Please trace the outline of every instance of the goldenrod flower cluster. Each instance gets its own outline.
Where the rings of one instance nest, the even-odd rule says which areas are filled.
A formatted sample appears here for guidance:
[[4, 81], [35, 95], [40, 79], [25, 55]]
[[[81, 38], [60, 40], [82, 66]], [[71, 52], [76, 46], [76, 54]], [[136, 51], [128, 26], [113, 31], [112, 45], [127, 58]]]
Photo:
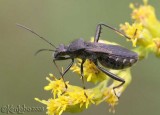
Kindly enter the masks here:
[[[125, 80], [125, 84], [120, 87], [115, 89], [115, 91], [114, 92], [113, 87], [117, 86], [121, 83], [120, 82], [112, 79], [98, 69], [96, 67], [92, 61], [88, 60], [84, 63], [84, 77], [87, 82], [91, 82], [95, 84], [97, 84], [92, 88], [83, 89], [82, 87], [81, 87], [69, 84], [68, 80], [65, 84], [62, 79], [57, 79], [53, 74], [49, 74], [50, 77], [46, 77], [49, 82], [49, 83], [44, 89], [48, 91], [49, 89], [53, 95], [50, 99], [46, 100], [41, 100], [37, 98], [34, 99], [48, 106], [47, 107], [47, 114], [50, 115], [60, 115], [64, 112], [70, 112], [74, 113], [83, 111], [83, 110], [88, 108], [93, 104], [97, 105], [103, 102], [107, 102], [110, 106], [110, 110], [109, 111], [115, 112], [114, 107], [114, 106], [118, 104], [119, 99], [118, 99], [131, 81], [131, 75], [130, 68], [125, 69], [121, 70], [112, 70], [110, 69], [109, 71]], [[130, 24], [127, 22], [124, 24], [120, 24], [120, 28], [127, 36], [131, 38], [132, 39], [128, 39], [133, 43], [133, 46], [138, 46], [133, 50], [135, 51], [139, 54], [139, 58], [141, 59], [145, 58], [148, 54], [148, 53], [152, 52], [156, 54], [156, 56], [160, 56], [160, 23], [157, 19], [155, 13], [154, 7], [150, 5], [148, 5], [147, 0], [144, 0], [144, 5], [135, 6], [134, 4], [130, 4], [130, 9], [131, 7], [133, 11], [131, 16], [134, 21], [134, 23]], [[80, 77], [80, 69], [81, 59], [77, 59], [77, 63], [76, 64], [72, 66], [71, 70], [77, 73]], [[107, 44], [118, 44], [105, 41], [101, 40], [98, 42], [101, 42]], [[65, 85], [66, 83], [67, 87], [66, 89]], [[92, 40], [90, 41], [93, 41], [93, 37]], [[111, 81], [110, 83], [108, 82]]]
[[[61, 115], [63, 111], [73, 112], [77, 112], [81, 111], [85, 108], [89, 108], [87, 107], [92, 103], [94, 103], [93, 99], [94, 94], [89, 90], [87, 90], [84, 92], [83, 88], [75, 86], [69, 85], [69, 83], [67, 82], [65, 82], [68, 87], [66, 90], [65, 85], [62, 79], [56, 79], [56, 78], [53, 74], [49, 74], [52, 79], [51, 81], [51, 79], [47, 77], [47, 80], [50, 82], [49, 85], [44, 88], [46, 90], [51, 90], [52, 94], [53, 92], [53, 97], [47, 100], [40, 100], [37, 98], [34, 99], [36, 100], [46, 105], [47, 105], [47, 114], [52, 115]], [[87, 98], [85, 94], [86, 92], [87, 96]]]
[[131, 24], [130, 25], [127, 21], [125, 24], [121, 24], [120, 27], [120, 29], [124, 31], [124, 33], [130, 37], [131, 38], [130, 41], [132, 41], [133, 45], [134, 46], [138, 45], [137, 46], [134, 50], [135, 51], [139, 54], [139, 58], [142, 59], [148, 56], [148, 54], [152, 52], [153, 53], [157, 56], [160, 57], [160, 23], [156, 16], [154, 7], [150, 5], [149, 5], [147, 0], [143, 0], [144, 4], [142, 5], [137, 6], [133, 4], [130, 4], [130, 8], [133, 10], [131, 16], [132, 20], [133, 18], [133, 23]]

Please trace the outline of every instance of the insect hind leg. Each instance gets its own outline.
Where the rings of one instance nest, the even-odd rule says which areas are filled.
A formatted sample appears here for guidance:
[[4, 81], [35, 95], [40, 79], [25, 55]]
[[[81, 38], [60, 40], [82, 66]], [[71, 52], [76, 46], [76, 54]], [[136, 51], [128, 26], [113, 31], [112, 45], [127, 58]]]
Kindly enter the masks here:
[[94, 42], [98, 42], [99, 40], [102, 28], [101, 24], [98, 24], [96, 28], [95, 37], [94, 38]]
[[124, 80], [121, 82], [122, 83], [117, 86], [113, 87], [114, 94], [119, 98], [119, 94], [118, 96], [115, 90], [115, 89], [120, 87], [126, 82]]
[[105, 69], [101, 67], [96, 63], [97, 68], [100, 70], [113, 79], [118, 81], [122, 83], [118, 85], [113, 87], [114, 94], [117, 96], [118, 99], [119, 97], [116, 92], [115, 89], [121, 87], [125, 82], [125, 80], [112, 73], [107, 70], [105, 70]]
[[[102, 31], [102, 26], [106, 27], [116, 32], [117, 33], [118, 33], [123, 36], [127, 38], [128, 39], [132, 39], [126, 35], [122, 32], [106, 24], [102, 23], [101, 23], [97, 25], [96, 30], [95, 37], [94, 38], [94, 42], [98, 42], [101, 34], [102, 33], [101, 29]], [[137, 31], [137, 30], [136, 29], [136, 31]], [[136, 32], [135, 31], [135, 33], [136, 33]]]

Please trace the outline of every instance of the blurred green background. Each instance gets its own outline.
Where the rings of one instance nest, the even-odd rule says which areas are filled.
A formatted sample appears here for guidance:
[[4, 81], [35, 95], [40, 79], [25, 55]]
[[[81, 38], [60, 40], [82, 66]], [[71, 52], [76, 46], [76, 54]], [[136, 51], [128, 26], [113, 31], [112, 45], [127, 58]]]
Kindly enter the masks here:
[[[41, 48], [53, 48], [31, 33], [16, 26], [16, 22], [22, 24], [34, 30], [38, 33], [52, 42], [57, 46], [61, 43], [68, 44], [73, 40], [81, 37], [89, 41], [91, 37], [95, 35], [95, 28], [98, 23], [103, 22], [112, 26], [118, 28], [120, 23], [123, 23], [127, 21], [131, 22], [130, 15], [131, 11], [128, 6], [130, 2], [139, 3], [143, 2], [139, 0], [123, 0], [119, 1], [113, 0], [0, 0], [0, 108], [2, 111], [2, 106], [7, 105], [11, 105], [16, 106], [25, 104], [26, 106], [33, 107], [45, 106], [42, 104], [35, 101], [33, 97], [37, 97], [41, 99], [48, 99], [52, 94], [43, 90], [43, 87], [49, 83], [44, 79], [49, 73], [53, 73], [58, 76], [60, 76], [52, 62], [52, 52], [44, 52], [35, 57], [34, 55], [35, 51]], [[148, 58], [139, 62], [134, 66], [132, 68], [132, 73], [133, 79], [126, 91], [122, 95], [118, 106], [116, 106], [116, 111], [115, 115], [160, 115], [160, 70], [160, 60], [151, 54]], [[131, 48], [131, 43], [126, 41], [125, 39], [106, 29], [104, 29], [101, 38], [114, 42], [116, 42], [126, 47]], [[108, 112], [109, 106], [105, 103], [98, 106], [92, 106], [78, 115], [92, 114], [93, 115], [111, 115], [113, 114]], [[77, 75], [69, 71], [64, 78], [74, 84], [82, 85], [81, 81]], [[158, 18], [160, 18], [160, 0], [150, 0], [149, 3], [155, 7], [157, 12], [156, 13]], [[24, 113], [24, 115], [44, 115], [45, 111], [43, 112], [34, 112]], [[66, 67], [69, 62], [68, 61], [59, 62], [60, 65]], [[64, 114], [70, 115], [70, 113], [64, 113]], [[0, 115], [4, 115], [1, 111]]]

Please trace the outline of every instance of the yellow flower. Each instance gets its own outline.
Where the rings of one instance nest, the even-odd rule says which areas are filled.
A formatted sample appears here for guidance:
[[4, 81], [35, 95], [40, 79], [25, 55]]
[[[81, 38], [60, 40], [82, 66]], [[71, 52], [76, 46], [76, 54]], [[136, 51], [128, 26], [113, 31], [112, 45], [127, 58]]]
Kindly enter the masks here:
[[143, 27], [141, 23], [133, 23], [131, 26], [130, 24], [126, 22], [123, 26], [121, 23], [120, 28], [120, 29], [124, 31], [127, 36], [130, 37], [134, 47], [136, 46], [138, 38], [141, 39], [139, 38], [143, 38], [143, 33], [142, 35]]
[[35, 98], [35, 100], [40, 102], [46, 105], [47, 105], [47, 114], [50, 115], [60, 115], [66, 110], [68, 103], [68, 97], [62, 96], [58, 97], [60, 98], [54, 99], [49, 99], [48, 101], [44, 100], [40, 100], [37, 98]]
[[[122, 29], [126, 35], [130, 37], [133, 44], [133, 46], [137, 46], [135, 45], [139, 46], [133, 50], [135, 51], [139, 54], [139, 58], [142, 59], [148, 56], [148, 53], [152, 52], [155, 53], [156, 56], [160, 57], [159, 43], [160, 39], [160, 23], [156, 16], [154, 7], [150, 5], [149, 5], [147, 0], [143, 0], [144, 4], [145, 5], [134, 6], [134, 4], [130, 4], [130, 9], [131, 7], [133, 11], [131, 16], [134, 21], [134, 23], [133, 24], [125, 23], [123, 26], [121, 23], [120, 27], [121, 31]], [[133, 36], [135, 30], [137, 30], [136, 33], [136, 34], [138, 34]]]
[[[149, 2], [145, 0], [144, 3], [144, 5], [142, 5], [137, 8], [135, 7], [130, 7], [133, 9], [132, 16], [132, 20], [133, 18], [136, 22], [141, 23], [142, 23], [144, 27], [148, 29], [152, 34], [153, 37], [158, 36], [160, 35], [160, 31], [156, 29], [159, 28], [160, 28], [160, 22], [158, 20], [156, 16], [154, 7], [150, 5], [149, 6], [147, 2]], [[131, 6], [133, 6], [132, 4]]]
[[75, 90], [74, 92], [70, 92], [69, 91], [68, 96], [74, 100], [74, 105], [77, 105], [81, 108], [86, 107], [84, 108], [89, 108], [87, 107], [91, 104], [94, 104], [95, 103], [93, 99], [94, 99], [94, 94], [89, 92], [91, 91], [89, 90], [85, 90], [85, 91], [81, 89], [82, 90]]
[[[62, 93], [66, 91], [65, 85], [63, 80], [61, 79], [57, 80], [59, 79], [55, 79], [57, 78], [52, 74], [49, 74], [49, 76], [53, 78], [53, 80], [49, 80], [51, 79], [47, 77], [46, 79], [50, 82], [49, 85], [44, 87], [45, 90], [52, 90], [52, 92], [55, 99], [57, 97], [55, 96], [60, 96]], [[67, 86], [69, 82], [66, 82], [66, 84]]]
[[[83, 66], [84, 70], [83, 69], [84, 73], [84, 77], [88, 80], [86, 81], [95, 83], [100, 82], [106, 79], [107, 79], [106, 74], [105, 74], [98, 69], [97, 68], [93, 62], [87, 59]], [[71, 67], [71, 69], [72, 71], [77, 73], [80, 74], [80, 69], [81, 59], [78, 59], [78, 63]]]
[[52, 74], [50, 74], [50, 77], [52, 77], [55, 79], [51, 80], [48, 78], [47, 79], [50, 83], [49, 82], [48, 86], [45, 86], [45, 90], [52, 90], [53, 96], [54, 97], [47, 100], [41, 100], [37, 98], [35, 98], [35, 100], [44, 104], [47, 106], [47, 114], [50, 115], [60, 115], [64, 112], [79, 112], [86, 108], [88, 108], [90, 104], [94, 104], [94, 93], [90, 90], [85, 90], [82, 88], [77, 86], [69, 85], [67, 82], [67, 89], [65, 89], [65, 86], [63, 80], [59, 80]]
[[148, 1], [144, 1], [144, 5], [140, 5], [139, 8], [137, 8], [134, 6], [135, 5], [131, 3], [130, 5], [130, 9], [131, 7], [133, 11], [131, 16], [133, 17], [131, 18], [139, 22], [143, 22], [143, 24], [146, 24], [148, 22], [145, 22], [151, 20], [156, 19], [155, 12], [154, 8], [152, 6], [148, 5]]
[[[114, 87], [121, 83], [120, 82], [113, 80], [113, 83], [109, 86], [107, 85], [109, 80], [110, 79], [106, 79], [99, 83], [96, 87], [85, 90], [81, 87], [71, 85], [67, 83], [67, 89], [65, 89], [65, 87], [64, 83], [61, 79], [59, 80], [52, 74], [50, 74], [50, 77], [54, 78], [52, 80], [48, 78], [47, 79], [49, 82], [48, 86], [45, 86], [45, 90], [51, 90], [54, 96], [47, 100], [41, 100], [37, 98], [35, 98], [35, 100], [44, 104], [47, 106], [47, 114], [50, 115], [60, 115], [64, 112], [70, 112], [74, 113], [83, 111], [83, 110], [88, 108], [91, 104], [95, 104], [97, 105], [105, 101], [111, 106], [111, 111], [114, 112], [114, 106], [118, 104], [118, 99], [113, 90], [113, 86]], [[129, 69], [125, 70], [111, 70], [113, 73], [122, 78], [126, 81], [126, 84], [122, 87], [116, 89], [116, 94], [120, 95], [125, 89], [130, 82], [131, 78], [129, 77], [131, 77]], [[65, 91], [64, 93], [62, 92]]]
[[116, 113], [115, 112], [115, 111], [114, 107], [118, 104], [118, 100], [117, 95], [116, 97], [112, 88], [107, 88], [104, 92], [104, 97], [106, 98], [104, 98], [107, 103], [109, 103], [110, 108], [109, 111], [110, 112]]

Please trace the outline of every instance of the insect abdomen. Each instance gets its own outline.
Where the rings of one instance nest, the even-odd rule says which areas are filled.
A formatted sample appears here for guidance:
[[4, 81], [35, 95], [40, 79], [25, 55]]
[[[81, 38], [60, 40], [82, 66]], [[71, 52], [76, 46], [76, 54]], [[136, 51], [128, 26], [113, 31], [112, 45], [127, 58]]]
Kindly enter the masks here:
[[104, 54], [98, 58], [99, 62], [104, 66], [108, 68], [115, 69], [122, 69], [132, 66], [136, 61], [137, 63], [138, 57], [125, 57], [113, 55], [111, 55]]

